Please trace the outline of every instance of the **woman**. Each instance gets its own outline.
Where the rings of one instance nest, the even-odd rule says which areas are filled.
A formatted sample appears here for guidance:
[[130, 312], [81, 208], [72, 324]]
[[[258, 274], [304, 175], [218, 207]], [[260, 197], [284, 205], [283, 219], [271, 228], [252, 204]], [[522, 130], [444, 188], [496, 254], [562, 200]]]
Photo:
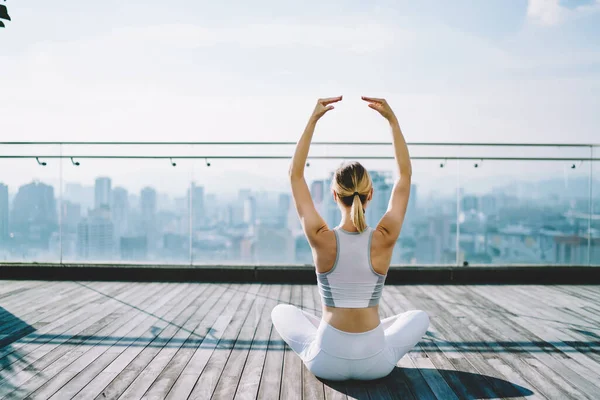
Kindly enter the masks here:
[[379, 112], [390, 123], [400, 178], [395, 183], [387, 211], [374, 229], [366, 225], [364, 211], [373, 195], [372, 183], [368, 173], [359, 162], [341, 166], [336, 172], [332, 182], [333, 196], [341, 212], [341, 223], [331, 231], [316, 210], [303, 174], [316, 123], [326, 113], [334, 108], [332, 104], [342, 100], [340, 96], [318, 101], [306, 128], [297, 145], [289, 172], [294, 200], [303, 228], [313, 252], [318, 285], [322, 303], [322, 320], [291, 305], [277, 305], [271, 313], [273, 324], [283, 339], [301, 358], [309, 370], [321, 378], [333, 380], [359, 379], [370, 380], [388, 375], [403, 356], [415, 346], [428, 329], [429, 319], [425, 312], [413, 310], [380, 321], [378, 305], [395, 244], [399, 236], [407, 207], [411, 183], [411, 164], [408, 149], [396, 117], [385, 99], [362, 97], [369, 107]]

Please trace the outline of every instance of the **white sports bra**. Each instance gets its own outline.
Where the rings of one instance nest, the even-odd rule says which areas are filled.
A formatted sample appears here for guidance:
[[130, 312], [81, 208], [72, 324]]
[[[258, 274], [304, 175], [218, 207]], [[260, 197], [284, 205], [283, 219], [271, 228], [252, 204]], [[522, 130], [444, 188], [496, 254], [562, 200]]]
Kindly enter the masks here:
[[348, 232], [338, 227], [333, 230], [335, 234], [337, 245], [337, 253], [336, 260], [331, 270], [325, 273], [317, 273], [317, 282], [323, 304], [330, 307], [349, 308], [363, 308], [375, 306], [379, 303], [386, 277], [374, 271], [371, 263], [370, 252], [373, 229], [369, 227], [361, 233], [355, 232]]

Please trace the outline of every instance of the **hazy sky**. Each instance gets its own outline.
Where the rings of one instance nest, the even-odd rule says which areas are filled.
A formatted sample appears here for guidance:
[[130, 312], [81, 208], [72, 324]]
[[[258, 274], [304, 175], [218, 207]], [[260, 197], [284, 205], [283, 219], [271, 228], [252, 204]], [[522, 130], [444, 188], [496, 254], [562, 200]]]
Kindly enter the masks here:
[[0, 33], [0, 140], [153, 140], [236, 141], [297, 140], [317, 98], [345, 94], [345, 101], [323, 119], [315, 140], [389, 140], [389, 133], [382, 119], [358, 100], [360, 95], [385, 96], [393, 106], [409, 141], [557, 142], [600, 142], [600, 0], [501, 0], [469, 1], [465, 0], [307, 1], [258, 0], [210, 1], [197, 0], [143, 1], [7, 0], [7, 5], [13, 20]]

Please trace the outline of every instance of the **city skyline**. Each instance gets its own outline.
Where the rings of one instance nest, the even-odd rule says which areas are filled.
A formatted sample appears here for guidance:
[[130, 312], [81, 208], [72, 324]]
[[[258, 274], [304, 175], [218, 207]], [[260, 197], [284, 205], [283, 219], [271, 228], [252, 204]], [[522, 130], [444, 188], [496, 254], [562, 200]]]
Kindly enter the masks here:
[[[225, 197], [207, 187], [192, 183], [182, 196], [170, 196], [147, 184], [137, 192], [113, 184], [112, 178], [104, 174], [94, 179], [93, 187], [65, 181], [62, 195], [44, 182], [33, 182], [20, 186], [9, 202], [10, 188], [0, 183], [0, 257], [6, 259], [50, 259], [99, 261], [103, 260], [173, 262], [258, 262], [311, 263], [311, 252], [300, 226], [289, 191], [269, 191], [238, 188], [236, 196]], [[513, 181], [510, 186], [500, 186], [483, 194], [462, 186], [458, 192], [444, 195], [423, 193], [418, 182], [413, 183], [402, 233], [395, 249], [393, 263], [454, 263], [460, 260], [472, 262], [524, 262], [577, 263], [600, 258], [600, 214], [591, 225], [591, 243], [587, 237], [589, 210], [587, 180], [575, 178], [566, 191], [563, 180], [554, 178], [537, 183], [535, 188], [525, 182]], [[370, 171], [376, 195], [366, 209], [366, 221], [373, 227], [385, 212], [394, 180], [392, 171]], [[339, 223], [339, 210], [330, 193], [330, 178], [309, 181], [310, 189], [317, 209], [331, 228]], [[596, 195], [594, 210], [600, 210], [600, 199]], [[459, 232], [460, 255], [454, 250]], [[593, 247], [587, 253], [588, 241]], [[457, 194], [461, 200], [457, 208]]]

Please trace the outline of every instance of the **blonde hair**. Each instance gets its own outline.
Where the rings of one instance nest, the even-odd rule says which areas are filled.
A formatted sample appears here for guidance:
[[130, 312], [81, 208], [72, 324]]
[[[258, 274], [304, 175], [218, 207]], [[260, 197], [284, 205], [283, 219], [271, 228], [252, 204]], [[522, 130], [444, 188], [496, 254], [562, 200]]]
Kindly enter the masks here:
[[363, 232], [367, 226], [365, 218], [363, 206], [372, 188], [372, 182], [370, 176], [364, 167], [358, 161], [340, 166], [336, 171], [332, 180], [332, 189], [343, 204], [352, 208], [350, 213], [353, 224], [359, 232]]

